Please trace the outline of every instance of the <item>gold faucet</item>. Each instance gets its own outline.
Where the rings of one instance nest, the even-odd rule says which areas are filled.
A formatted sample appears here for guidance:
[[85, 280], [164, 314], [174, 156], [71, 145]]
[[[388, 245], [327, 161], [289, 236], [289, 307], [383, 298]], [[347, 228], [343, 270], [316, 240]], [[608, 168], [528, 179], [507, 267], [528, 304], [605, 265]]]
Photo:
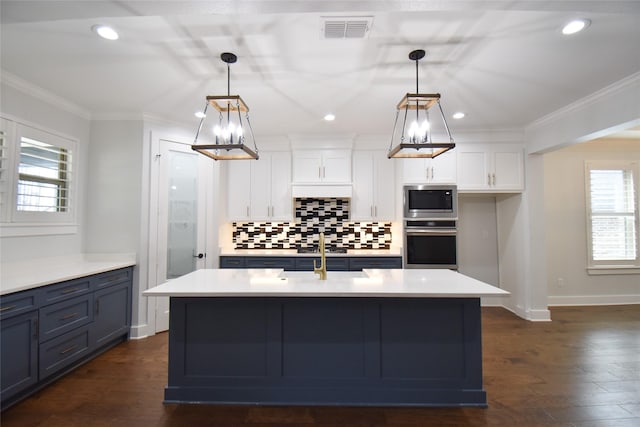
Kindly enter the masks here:
[[327, 276], [326, 263], [325, 246], [324, 237], [324, 233], [320, 233], [319, 240], [319, 249], [321, 257], [321, 263], [320, 267], [316, 267], [316, 259], [313, 260], [314, 270], [313, 269], [314, 274], [319, 274], [319, 280], [326, 280]]

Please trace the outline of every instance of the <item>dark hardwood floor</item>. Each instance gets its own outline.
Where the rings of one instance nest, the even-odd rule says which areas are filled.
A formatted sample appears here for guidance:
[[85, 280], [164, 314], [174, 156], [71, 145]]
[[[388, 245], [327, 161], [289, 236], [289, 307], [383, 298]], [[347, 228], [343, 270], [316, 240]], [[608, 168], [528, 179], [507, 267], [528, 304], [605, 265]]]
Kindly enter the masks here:
[[146, 339], [124, 343], [85, 365], [33, 396], [1, 414], [1, 427], [58, 426], [221, 426], [248, 425], [262, 426], [347, 425], [491, 426], [600, 427], [640, 427], [640, 305], [622, 306], [574, 307], [552, 308], [552, 322], [527, 322], [500, 308], [483, 308], [484, 379], [489, 401], [489, 408], [418, 408], [282, 407], [183, 405], [164, 405], [162, 401], [167, 375], [167, 334], [162, 334]]

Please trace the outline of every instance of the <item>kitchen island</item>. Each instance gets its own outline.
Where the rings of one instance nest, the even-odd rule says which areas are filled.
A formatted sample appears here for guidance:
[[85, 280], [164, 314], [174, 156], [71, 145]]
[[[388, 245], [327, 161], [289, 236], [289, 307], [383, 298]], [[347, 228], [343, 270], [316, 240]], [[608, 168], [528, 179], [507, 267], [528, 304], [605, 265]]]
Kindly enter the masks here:
[[214, 269], [199, 270], [145, 291], [144, 296], [170, 296], [169, 365], [168, 385], [165, 390], [165, 403], [184, 403], [294, 405], [443, 406], [487, 406], [486, 394], [482, 385], [482, 355], [480, 297], [508, 295], [506, 291], [449, 270], [365, 270], [361, 272], [329, 272], [325, 282], [308, 272], [285, 272], [281, 270]]

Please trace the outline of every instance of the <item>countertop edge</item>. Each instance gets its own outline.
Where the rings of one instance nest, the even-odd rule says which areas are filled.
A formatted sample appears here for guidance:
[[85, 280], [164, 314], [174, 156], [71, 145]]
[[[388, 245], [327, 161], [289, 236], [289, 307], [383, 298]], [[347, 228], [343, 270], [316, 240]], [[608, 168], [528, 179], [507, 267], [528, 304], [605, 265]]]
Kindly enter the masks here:
[[[0, 295], [4, 296], [18, 292], [25, 291], [53, 284], [136, 265], [136, 254], [132, 253], [122, 254], [78, 254], [65, 256], [44, 258], [0, 264]], [[34, 263], [40, 267], [34, 268]]]

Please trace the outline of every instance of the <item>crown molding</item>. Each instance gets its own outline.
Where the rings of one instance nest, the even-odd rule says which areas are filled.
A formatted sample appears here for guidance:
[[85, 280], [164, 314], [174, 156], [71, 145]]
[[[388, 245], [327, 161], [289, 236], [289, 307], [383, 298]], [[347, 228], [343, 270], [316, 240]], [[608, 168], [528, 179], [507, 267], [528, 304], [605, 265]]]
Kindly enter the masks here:
[[0, 70], [0, 82], [31, 96], [77, 116], [86, 120], [91, 120], [91, 113], [87, 109], [43, 88], [25, 80], [15, 75], [4, 70]]
[[578, 100], [544, 116], [536, 120], [525, 127], [525, 131], [528, 132], [547, 125], [551, 122], [561, 119], [563, 116], [581, 109], [587, 106], [598, 102], [606, 97], [640, 83], [640, 72], [635, 73]]

